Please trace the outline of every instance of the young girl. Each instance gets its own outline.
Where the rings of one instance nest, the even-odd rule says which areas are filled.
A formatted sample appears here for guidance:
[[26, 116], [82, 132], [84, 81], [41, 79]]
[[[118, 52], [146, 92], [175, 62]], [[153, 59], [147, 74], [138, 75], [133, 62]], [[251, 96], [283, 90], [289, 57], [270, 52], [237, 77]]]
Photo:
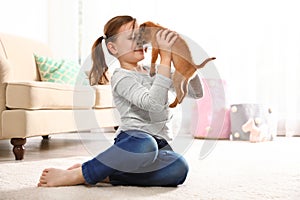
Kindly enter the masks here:
[[[67, 186], [81, 184], [86, 184], [93, 185], [105, 180], [113, 185], [150, 186], [176, 186], [184, 182], [188, 173], [188, 164], [182, 156], [176, 153], [171, 149], [166, 140], [153, 136], [158, 135], [164, 137], [169, 129], [166, 125], [169, 120], [168, 92], [172, 85], [171, 76], [171, 48], [177, 38], [177, 34], [169, 30], [162, 30], [157, 33], [156, 37], [158, 45], [160, 49], [160, 62], [155, 76], [150, 77], [147, 68], [137, 64], [144, 59], [144, 53], [143, 46], [137, 42], [138, 30], [138, 25], [135, 19], [130, 16], [117, 16], [108, 21], [104, 28], [104, 35], [97, 39], [92, 48], [93, 67], [90, 76], [90, 80], [91, 84], [100, 83], [106, 83], [109, 81], [106, 75], [108, 68], [105, 62], [102, 46], [102, 42], [104, 41], [109, 53], [117, 58], [120, 63], [120, 68], [116, 69], [111, 78], [111, 82], [114, 102], [121, 117], [121, 123], [118, 129], [114, 144], [109, 148], [92, 159], [82, 164], [76, 164], [66, 170], [52, 168], [48, 168], [43, 171], [39, 181], [38, 186], [44, 187]], [[192, 97], [197, 98], [202, 97], [202, 88], [198, 76], [190, 81]]]

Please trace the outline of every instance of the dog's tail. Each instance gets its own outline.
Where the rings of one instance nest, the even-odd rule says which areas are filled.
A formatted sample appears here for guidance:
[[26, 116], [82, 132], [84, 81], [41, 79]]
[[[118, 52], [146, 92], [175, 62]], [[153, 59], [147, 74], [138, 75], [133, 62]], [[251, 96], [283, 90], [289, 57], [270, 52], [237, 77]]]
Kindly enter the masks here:
[[197, 69], [203, 68], [208, 62], [216, 59], [215, 57], [210, 57], [212, 58], [208, 58], [203, 61], [200, 65], [197, 65]]

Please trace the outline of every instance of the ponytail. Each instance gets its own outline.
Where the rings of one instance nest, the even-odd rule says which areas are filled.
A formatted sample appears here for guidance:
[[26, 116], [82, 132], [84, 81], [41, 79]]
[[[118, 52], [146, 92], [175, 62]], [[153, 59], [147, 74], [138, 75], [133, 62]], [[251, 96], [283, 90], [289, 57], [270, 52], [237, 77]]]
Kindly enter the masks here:
[[105, 58], [102, 46], [102, 42], [104, 38], [106, 37], [102, 36], [95, 41], [92, 47], [92, 59], [93, 63], [92, 68], [89, 75], [89, 79], [90, 85], [96, 85], [100, 84], [101, 85], [108, 84], [109, 82], [109, 80], [106, 74], [108, 70], [108, 67], [105, 61]]
[[105, 24], [104, 29], [105, 36], [102, 36], [97, 39], [94, 43], [92, 47], [92, 59], [93, 63], [92, 68], [89, 75], [90, 85], [104, 84], [108, 84], [109, 80], [107, 76], [108, 67], [106, 63], [102, 46], [102, 41], [105, 40], [106, 44], [110, 41], [114, 41], [116, 39], [115, 37], [118, 33], [119, 30], [121, 26], [130, 22], [134, 23], [133, 24], [133, 30], [136, 20], [136, 19], [130, 16], [125, 15], [123, 16], [117, 16], [111, 19]]

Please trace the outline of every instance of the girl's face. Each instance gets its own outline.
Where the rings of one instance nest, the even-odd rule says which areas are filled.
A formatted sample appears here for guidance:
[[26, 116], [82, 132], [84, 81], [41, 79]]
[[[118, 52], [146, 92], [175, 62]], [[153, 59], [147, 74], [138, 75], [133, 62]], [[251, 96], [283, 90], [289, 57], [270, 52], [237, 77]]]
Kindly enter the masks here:
[[136, 67], [138, 62], [144, 59], [144, 54], [143, 47], [137, 45], [137, 40], [136, 40], [138, 33], [138, 28], [139, 28], [138, 24], [135, 24], [135, 28], [134, 30], [132, 29], [133, 25], [132, 22], [120, 26], [119, 33], [116, 37], [116, 40], [110, 45], [113, 45], [113, 50], [111, 49], [112, 54], [116, 56], [119, 60], [123, 68], [124, 67]]

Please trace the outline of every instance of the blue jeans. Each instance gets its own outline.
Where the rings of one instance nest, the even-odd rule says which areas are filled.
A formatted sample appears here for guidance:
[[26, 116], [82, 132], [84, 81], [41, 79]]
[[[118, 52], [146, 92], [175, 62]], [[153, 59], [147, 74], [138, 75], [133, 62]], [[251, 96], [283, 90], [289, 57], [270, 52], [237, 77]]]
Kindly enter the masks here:
[[109, 177], [111, 184], [116, 185], [147, 186], [176, 186], [183, 183], [185, 181], [188, 171], [188, 164], [182, 156], [170, 150], [159, 150], [156, 142], [152, 136], [145, 132], [135, 130], [123, 131], [115, 138], [115, 144], [94, 158], [82, 164], [82, 171], [85, 181], [89, 184], [95, 184], [101, 181], [107, 177]]

